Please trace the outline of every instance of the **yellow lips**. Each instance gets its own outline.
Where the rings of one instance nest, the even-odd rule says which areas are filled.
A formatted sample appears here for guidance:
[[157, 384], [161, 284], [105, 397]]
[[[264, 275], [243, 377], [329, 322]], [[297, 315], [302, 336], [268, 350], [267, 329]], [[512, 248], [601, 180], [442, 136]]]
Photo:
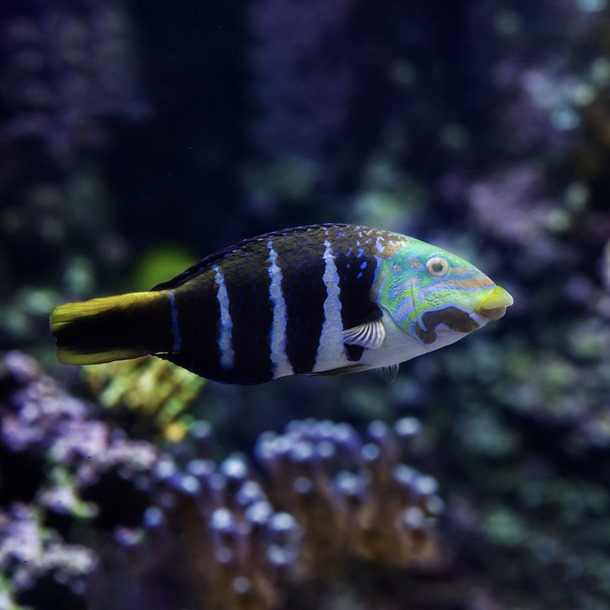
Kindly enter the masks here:
[[489, 320], [495, 320], [499, 319], [505, 315], [507, 307], [511, 306], [514, 301], [512, 296], [503, 288], [499, 286], [495, 286], [488, 296], [484, 297], [482, 301], [475, 307], [475, 312]]

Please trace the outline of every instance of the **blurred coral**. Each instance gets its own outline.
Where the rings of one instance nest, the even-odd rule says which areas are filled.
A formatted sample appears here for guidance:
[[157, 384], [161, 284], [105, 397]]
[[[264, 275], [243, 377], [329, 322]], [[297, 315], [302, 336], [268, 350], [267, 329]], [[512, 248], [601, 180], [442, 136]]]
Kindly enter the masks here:
[[83, 371], [87, 382], [100, 404], [110, 408], [128, 410], [137, 420], [135, 426], [137, 435], [147, 437], [153, 436], [155, 429], [161, 437], [169, 441], [180, 441], [194, 422], [193, 416], [184, 412], [198, 395], [205, 384], [205, 380], [164, 360], [150, 357], [135, 360], [121, 361], [100, 365], [84, 367]]
[[[364, 441], [350, 425], [311, 420], [291, 422], [283, 436], [267, 432], [257, 441], [256, 464], [241, 454], [232, 454], [218, 462], [213, 457], [219, 452], [209, 425], [200, 421], [190, 427], [182, 443], [173, 443], [166, 454], [147, 441], [130, 440], [123, 432], [93, 417], [101, 411], [70, 396], [42, 372], [35, 361], [19, 352], [8, 352], [0, 359], [0, 510], [0, 566], [4, 560], [9, 593], [18, 601], [53, 595], [67, 607], [106, 607], [109, 598], [116, 608], [139, 607], [161, 594], [157, 608], [173, 608], [183, 604], [198, 608], [264, 610], [279, 607], [282, 597], [317, 579], [335, 578], [345, 572], [349, 558], [357, 555], [383, 565], [434, 571], [444, 562], [437, 538], [436, 523], [443, 506], [435, 480], [400, 462], [409, 451], [420, 429], [415, 418], [400, 419], [392, 428], [378, 420], [370, 424]], [[80, 597], [82, 606], [69, 606], [72, 594]], [[29, 538], [18, 551], [15, 539]]]
[[54, 144], [66, 151], [95, 148], [104, 135], [100, 119], [114, 115], [138, 117], [147, 111], [147, 106], [141, 93], [131, 20], [122, 2], [112, 1], [101, 6], [90, 0], [80, 0], [70, 5], [37, 7], [38, 2], [27, 0], [16, 10], [5, 6], [1, 28], [3, 57], [1, 77], [3, 82], [2, 98], [7, 107], [19, 111], [21, 115], [3, 129], [3, 136], [13, 138], [25, 135], [50, 135], [54, 140]]
[[353, 27], [353, 15], [359, 4], [358, 0], [337, 0], [331, 3], [319, 2], [302, 3], [294, 0], [263, 0], [250, 8], [254, 44], [250, 58], [253, 81], [252, 92], [256, 106], [256, 118], [253, 125], [254, 141], [259, 152], [263, 157], [280, 164], [290, 161], [303, 167], [309, 166], [319, 180], [332, 168], [323, 164], [341, 142], [340, 133], [348, 124], [348, 114], [354, 93], [355, 69], [350, 31]]
[[[56, 607], [65, 610], [84, 610], [88, 607], [86, 602], [87, 578], [95, 570], [97, 561], [94, 551], [82, 546], [66, 544], [56, 532], [45, 527], [41, 522], [41, 516], [38, 510], [16, 503], [7, 514], [0, 508], [0, 569], [4, 583], [0, 582], [0, 590], [6, 586], [20, 605], [35, 608], [47, 608]], [[15, 608], [7, 598], [1, 608]]]
[[[151, 111], [143, 92], [133, 24], [123, 2], [113, 0], [103, 5], [87, 0], [57, 4], [25, 0], [19, 3], [4, 3], [0, 9], [0, 197], [0, 278], [15, 285], [15, 289], [0, 300], [0, 331], [14, 347], [32, 346], [45, 331], [47, 307], [57, 299], [57, 292], [84, 295], [94, 288], [96, 268], [120, 268], [124, 263], [126, 245], [110, 224], [109, 200], [112, 189], [99, 170], [99, 160], [106, 154], [113, 131], [112, 121], [140, 121]], [[52, 287], [46, 283], [53, 277]]]
[[304, 560], [309, 571], [323, 575], [336, 573], [349, 554], [357, 554], [382, 563], [404, 567], [414, 563], [421, 566], [433, 566], [440, 561], [441, 556], [434, 537], [435, 523], [443, 504], [436, 494], [437, 485], [435, 480], [398, 461], [418, 433], [419, 423], [410, 417], [397, 421], [393, 429], [380, 421], [373, 421], [368, 428], [368, 439], [364, 442], [350, 425], [311, 420], [290, 422], [284, 435], [268, 433], [259, 438], [256, 454], [266, 470], [274, 503], [293, 514], [303, 528]]
[[[145, 512], [143, 535], [129, 536], [124, 546], [130, 557], [157, 557], [139, 577], [141, 589], [148, 589], [157, 577], [161, 558], [166, 565], [184, 565], [188, 573], [187, 596], [196, 607], [265, 609], [283, 606], [279, 602], [289, 592], [318, 578], [335, 578], [344, 572], [350, 555], [359, 554], [382, 564], [404, 567], [417, 564], [421, 570], [438, 567], [441, 556], [436, 543], [435, 519], [442, 507], [434, 480], [397, 461], [417, 432], [418, 423], [411, 419], [398, 422], [394, 431], [377, 421], [371, 429], [372, 442], [364, 444], [350, 426], [325, 422], [294, 422], [284, 437], [266, 434], [258, 442], [257, 456], [264, 468], [263, 476], [258, 476], [252, 463], [241, 454], [230, 455], [218, 465], [212, 459], [190, 458], [181, 465], [162, 457], [152, 476], [158, 481], [155, 506]], [[332, 462], [344, 468], [332, 475]], [[332, 455], [332, 447], [341, 454]]]

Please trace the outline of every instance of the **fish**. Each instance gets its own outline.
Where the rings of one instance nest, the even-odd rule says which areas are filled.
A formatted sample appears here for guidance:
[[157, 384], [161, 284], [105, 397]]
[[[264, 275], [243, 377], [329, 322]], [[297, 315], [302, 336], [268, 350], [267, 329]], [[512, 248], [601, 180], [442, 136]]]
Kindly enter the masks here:
[[469, 262], [441, 248], [395, 232], [348, 224], [318, 224], [279, 230], [245, 240], [211, 254], [172, 279], [144, 291], [57, 305], [50, 314], [50, 328], [56, 342], [57, 359], [64, 364], [87, 365], [154, 355], [213, 381], [246, 385], [257, 384], [292, 375], [332, 375], [376, 369], [390, 380], [396, 375], [400, 363], [451, 344], [504, 315], [513, 302], [512, 296]]

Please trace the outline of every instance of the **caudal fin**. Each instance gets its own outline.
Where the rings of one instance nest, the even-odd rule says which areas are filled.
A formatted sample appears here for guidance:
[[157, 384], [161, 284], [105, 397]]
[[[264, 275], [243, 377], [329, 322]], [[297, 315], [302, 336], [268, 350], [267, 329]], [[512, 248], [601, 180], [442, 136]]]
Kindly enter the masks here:
[[64, 364], [93, 364], [133, 358], [154, 353], [167, 352], [172, 343], [170, 302], [165, 291], [133, 293], [60, 305], [52, 311], [50, 319], [50, 328], [56, 340], [58, 361]]

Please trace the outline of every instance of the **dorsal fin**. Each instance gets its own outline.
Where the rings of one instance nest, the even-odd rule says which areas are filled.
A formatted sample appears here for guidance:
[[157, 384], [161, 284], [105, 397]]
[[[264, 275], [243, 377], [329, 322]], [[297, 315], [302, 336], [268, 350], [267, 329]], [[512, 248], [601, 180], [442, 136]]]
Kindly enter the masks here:
[[162, 290], [173, 289], [187, 281], [232, 254], [236, 254], [247, 249], [256, 244], [263, 242], [266, 244], [269, 240], [282, 237], [309, 231], [322, 230], [333, 227], [349, 227], [349, 225], [337, 223], [326, 223], [328, 224], [307, 225], [286, 229], [274, 231], [255, 237], [248, 238], [241, 241], [236, 244], [221, 249], [207, 256], [187, 269], [171, 279], [156, 285], [151, 290], [155, 291]]

